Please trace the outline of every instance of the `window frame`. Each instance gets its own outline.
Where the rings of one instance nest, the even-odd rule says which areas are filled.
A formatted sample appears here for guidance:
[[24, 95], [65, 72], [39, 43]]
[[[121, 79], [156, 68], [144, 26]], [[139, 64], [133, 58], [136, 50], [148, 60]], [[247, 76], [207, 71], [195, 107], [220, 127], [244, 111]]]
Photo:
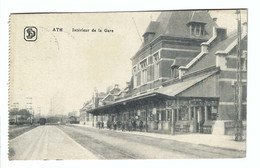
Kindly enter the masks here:
[[147, 61], [149, 60], [145, 59], [141, 62], [140, 61], [139, 67], [140, 65], [141, 73], [141, 85], [143, 85], [147, 83], [147, 72], [148, 62]]
[[179, 76], [179, 67], [175, 67], [177, 66], [171, 68], [171, 77], [174, 78], [178, 78]]
[[160, 56], [159, 52], [155, 52], [157, 53], [153, 54], [153, 58], [154, 68], [154, 72], [153, 77], [154, 75], [154, 80], [158, 80], [159, 78], [159, 66]]
[[189, 26], [191, 26], [191, 35], [198, 37], [200, 36], [204, 36], [205, 34], [205, 25], [200, 23], [193, 23]]
[[133, 69], [133, 84], [134, 86], [132, 87], [136, 88], [137, 86], [137, 66], [134, 66]]

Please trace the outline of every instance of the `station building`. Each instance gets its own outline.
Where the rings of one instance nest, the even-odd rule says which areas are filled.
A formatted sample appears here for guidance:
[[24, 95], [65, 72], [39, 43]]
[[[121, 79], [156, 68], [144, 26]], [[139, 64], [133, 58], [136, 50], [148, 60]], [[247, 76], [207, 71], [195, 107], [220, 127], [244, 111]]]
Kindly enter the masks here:
[[[151, 21], [147, 29], [143, 35], [143, 43], [141, 47], [131, 59], [132, 63], [132, 79], [126, 88], [115, 93], [105, 96], [112, 98], [104, 104], [97, 103], [98, 99], [93, 96], [92, 100], [81, 109], [81, 116], [86, 116], [83, 123], [95, 127], [98, 121], [104, 121], [105, 125], [107, 121], [114, 121], [118, 120], [122, 121], [135, 120], [144, 122], [145, 130], [149, 132], [182, 133], [189, 133], [194, 132], [214, 134], [232, 134], [233, 130], [232, 122], [236, 119], [237, 115], [235, 110], [234, 97], [234, 87], [236, 83], [237, 47], [237, 32], [232, 32], [228, 34], [226, 29], [219, 27], [207, 11], [171, 11], [167, 12], [162, 12], [156, 21]], [[242, 117], [246, 126], [247, 68], [247, 25], [245, 24], [243, 29], [242, 38], [242, 48], [243, 54], [242, 58], [243, 68], [243, 112]]]

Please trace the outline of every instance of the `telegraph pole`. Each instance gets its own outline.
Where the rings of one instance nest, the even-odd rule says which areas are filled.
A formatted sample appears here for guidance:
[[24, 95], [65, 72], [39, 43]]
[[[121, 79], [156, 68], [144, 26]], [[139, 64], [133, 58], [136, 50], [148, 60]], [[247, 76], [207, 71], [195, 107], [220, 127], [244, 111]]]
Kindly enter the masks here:
[[38, 119], [38, 121], [41, 117], [40, 118], [41, 112], [41, 107], [37, 107], [37, 114], [36, 115]]
[[241, 19], [241, 15], [240, 10], [238, 10], [236, 11], [237, 17], [237, 26], [238, 32], [237, 37], [238, 35], [237, 42], [237, 76], [236, 74], [237, 81], [235, 87], [235, 91], [236, 115], [237, 113], [236, 122], [235, 141], [242, 141], [243, 126], [242, 123], [242, 74], [241, 55]]
[[50, 113], [51, 117], [53, 113], [52, 105], [52, 101], [53, 101], [51, 97], [50, 106]]
[[17, 109], [15, 110], [19, 111], [19, 103], [17, 102], [18, 103], [13, 103], [12, 107], [11, 105], [12, 109]]
[[34, 115], [32, 104], [32, 97], [26, 97], [26, 98], [28, 102], [26, 103], [27, 105], [27, 109], [30, 113], [30, 123], [32, 124], [33, 123], [33, 119]]

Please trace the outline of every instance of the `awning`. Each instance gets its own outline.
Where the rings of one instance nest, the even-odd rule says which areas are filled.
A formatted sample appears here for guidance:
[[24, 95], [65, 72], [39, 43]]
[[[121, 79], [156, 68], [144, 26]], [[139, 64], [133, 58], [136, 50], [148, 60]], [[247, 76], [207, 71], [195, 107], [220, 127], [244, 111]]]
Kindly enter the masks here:
[[171, 85], [155, 90], [141, 94], [133, 96], [123, 99], [117, 101], [111, 104], [98, 107], [94, 109], [87, 110], [88, 112], [93, 113], [101, 111], [108, 108], [112, 108], [116, 106], [122, 105], [129, 102], [139, 101], [144, 99], [153, 97], [158, 96], [172, 97], [173, 98], [177, 96], [180, 93], [191, 87], [209, 77], [217, 72], [218, 71], [212, 71], [196, 77], [192, 77]]
[[137, 100], [153, 97], [159, 95], [158, 93], [152, 92], [148, 92], [146, 93], [134, 96], [132, 96], [128, 98], [122, 99], [111, 104], [98, 107], [93, 109], [87, 110], [87, 111], [91, 113], [102, 110], [109, 108], [115, 107], [116, 106], [121, 105], [125, 103], [136, 101], [139, 101]]
[[216, 73], [218, 71], [212, 71], [214, 72], [207, 73], [198, 77], [191, 78], [175, 84], [172, 84], [169, 86], [164, 87], [156, 91], [158, 93], [169, 96], [173, 97], [184, 91], [189, 88], [202, 81], [212, 75]]

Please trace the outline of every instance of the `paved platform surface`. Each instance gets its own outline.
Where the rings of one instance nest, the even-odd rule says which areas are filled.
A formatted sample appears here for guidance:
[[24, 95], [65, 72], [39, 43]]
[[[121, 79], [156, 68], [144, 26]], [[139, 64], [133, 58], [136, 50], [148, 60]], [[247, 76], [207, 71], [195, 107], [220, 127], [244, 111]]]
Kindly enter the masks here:
[[[172, 135], [166, 134], [150, 133], [134, 131], [130, 132], [127, 131], [122, 133], [131, 134], [146, 136], [150, 137], [159, 138], [170, 140], [180, 141], [181, 142], [185, 142], [193, 144], [210, 146], [213, 147], [224, 148], [233, 150], [246, 151], [246, 141], [239, 142], [235, 141], [234, 140], [234, 136], [220, 135], [204, 134], [192, 133], [188, 134]], [[85, 127], [94, 129], [98, 129], [99, 128], [95, 128], [84, 125], [79, 125], [74, 125], [80, 127]], [[118, 132], [123, 132], [119, 130]]]
[[82, 159], [86, 160], [87, 159], [97, 159], [97, 157], [76, 142], [72, 139], [66, 134], [55, 126], [50, 126], [44, 125], [46, 126], [39, 126], [9, 141], [9, 159], [12, 160], [69, 160], [78, 159], [76, 160]]

